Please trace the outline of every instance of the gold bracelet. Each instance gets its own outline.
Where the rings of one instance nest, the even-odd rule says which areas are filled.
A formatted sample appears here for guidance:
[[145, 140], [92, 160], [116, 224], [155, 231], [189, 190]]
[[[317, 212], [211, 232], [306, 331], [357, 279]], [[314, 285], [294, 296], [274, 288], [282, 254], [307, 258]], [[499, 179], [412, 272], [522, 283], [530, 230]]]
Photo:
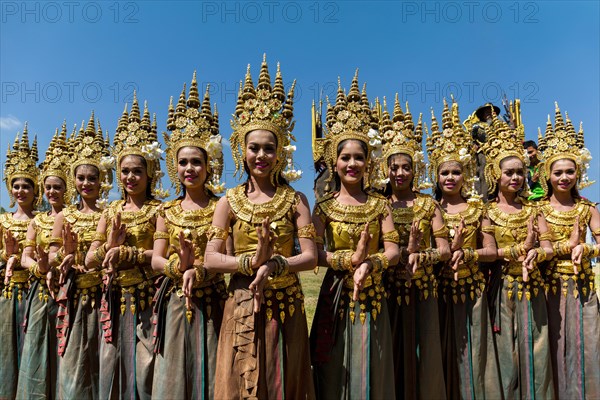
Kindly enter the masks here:
[[238, 272], [244, 275], [248, 276], [252, 276], [254, 272], [252, 268], [252, 259], [254, 255], [255, 254], [249, 253], [244, 253], [238, 257]]
[[276, 266], [273, 276], [276, 277], [282, 276], [288, 274], [289, 270], [289, 264], [286, 258], [280, 255], [275, 255], [269, 260], [275, 262]]
[[387, 257], [384, 253], [376, 253], [374, 254], [369, 256], [368, 259], [370, 259], [373, 265], [374, 269], [376, 273], [380, 273], [387, 269], [389, 266], [389, 261]]
[[382, 236], [382, 241], [386, 242], [399, 243], [400, 241], [400, 237], [398, 232], [396, 231], [398, 230], [392, 230], [392, 231], [384, 233]]
[[174, 280], [178, 281], [183, 277], [183, 273], [179, 270], [180, 261], [178, 253], [173, 253], [169, 258], [165, 266], [164, 271], [166, 276]]
[[313, 223], [310, 223], [298, 229], [297, 234], [297, 238], [302, 238], [315, 239], [317, 235], [315, 227]]
[[596, 236], [600, 235], [600, 227], [594, 230], [592, 230], [592, 235]]
[[60, 246], [64, 245], [63, 244], [63, 240], [62, 237], [51, 237], [48, 243], [51, 244], [56, 244]]
[[343, 271], [347, 270], [348, 271], [353, 271], [352, 258], [353, 250], [338, 250], [333, 253], [332, 258], [332, 267], [334, 270]]
[[536, 259], [536, 263], [538, 263], [538, 264], [543, 262], [546, 261], [547, 257], [547, 253], [544, 248], [540, 247], [536, 248], [535, 249], [535, 250], [537, 254]]
[[553, 236], [552, 231], [549, 230], [539, 235], [539, 238], [538, 236], [539, 241], [551, 241], [553, 240]]
[[98, 241], [103, 243], [107, 241], [107, 237], [106, 234], [99, 232], [95, 232], [93, 236], [92, 237], [91, 242]]
[[27, 248], [28, 247], [33, 247], [35, 250], [36, 246], [36, 241], [34, 240], [25, 240], [23, 243], [23, 249]]
[[597, 246], [599, 245], [595, 245], [594, 247], [593, 245], [593, 249], [590, 255], [590, 258], [594, 258], [599, 256], [600, 254], [600, 247]]
[[31, 274], [38, 278], [44, 278], [46, 274], [42, 274], [40, 271], [39, 264], [38, 262], [34, 262], [30, 268]]
[[206, 275], [206, 269], [203, 268], [202, 264], [195, 264], [193, 265], [195, 272], [195, 278], [197, 283], [200, 283], [204, 282]]
[[146, 262], [145, 251], [143, 248], [138, 248], [137, 251], [137, 260], [136, 260], [138, 264], [142, 265]]
[[494, 226], [490, 226], [492, 225], [488, 226], [482, 226], [481, 230], [485, 233], [495, 234], [495, 230]]
[[227, 230], [223, 228], [213, 225], [211, 225], [207, 231], [207, 237], [208, 241], [209, 241], [215, 238], [218, 239], [225, 240], [227, 239], [229, 234]]

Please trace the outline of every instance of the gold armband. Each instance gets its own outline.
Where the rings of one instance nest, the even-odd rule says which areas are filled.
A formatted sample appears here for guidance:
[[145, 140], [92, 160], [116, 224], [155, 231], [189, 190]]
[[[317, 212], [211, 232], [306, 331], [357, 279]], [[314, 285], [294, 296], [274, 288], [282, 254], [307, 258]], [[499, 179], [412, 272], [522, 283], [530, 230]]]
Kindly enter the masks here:
[[549, 230], [539, 235], [539, 238], [538, 236], [539, 241], [551, 241], [553, 240], [553, 236], [552, 231]]
[[316, 237], [316, 231], [315, 227], [313, 223], [310, 223], [298, 229], [297, 234], [298, 238], [302, 238], [315, 239]]
[[334, 252], [333, 253], [331, 263], [332, 269], [340, 271], [353, 271], [352, 258], [353, 250], [339, 250]]
[[95, 232], [93, 236], [92, 237], [92, 242], [97, 241], [101, 242], [103, 243], [107, 241], [107, 237], [106, 234], [99, 232]]
[[248, 276], [252, 276], [254, 272], [252, 268], [252, 259], [254, 255], [255, 254], [249, 253], [244, 253], [238, 257], [238, 272], [244, 275]]
[[495, 229], [493, 225], [492, 227], [491, 225], [489, 226], [482, 226], [481, 230], [485, 233], [489, 233], [493, 234], [495, 233]]
[[169, 240], [170, 238], [169, 232], [155, 231], [153, 238], [155, 240], [162, 239]]
[[396, 229], [391, 231], [387, 232], [382, 235], [382, 241], [387, 242], [398, 243], [400, 242], [400, 238], [399, 234]]
[[208, 230], [207, 232], [207, 236], [208, 240], [209, 241], [215, 238], [218, 239], [225, 240], [227, 239], [229, 235], [228, 231], [220, 227], [213, 225], [211, 225]]
[[49, 244], [59, 244], [57, 245], [61, 246], [63, 245], [63, 241], [62, 237], [51, 237], [49, 240]]
[[23, 243], [23, 249], [27, 248], [28, 247], [33, 247], [35, 250], [36, 246], [36, 241], [34, 240], [25, 240]]
[[436, 238], [443, 238], [447, 239], [449, 235], [449, 231], [447, 227], [448, 226], [443, 226], [443, 227], [437, 230], [433, 231], [433, 236]]

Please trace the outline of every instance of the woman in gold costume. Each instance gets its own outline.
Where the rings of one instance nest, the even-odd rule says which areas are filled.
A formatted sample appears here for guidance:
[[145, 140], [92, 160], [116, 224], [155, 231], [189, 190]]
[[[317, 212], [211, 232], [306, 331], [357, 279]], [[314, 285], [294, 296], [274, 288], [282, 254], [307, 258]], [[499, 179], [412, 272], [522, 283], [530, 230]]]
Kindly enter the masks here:
[[146, 105], [142, 117], [135, 93], [130, 113], [125, 109], [119, 121], [113, 144], [113, 156], [116, 162], [122, 199], [114, 202], [103, 212], [92, 244], [86, 256], [86, 268], [93, 270], [103, 270], [105, 277], [102, 300], [100, 321], [103, 333], [100, 343], [100, 379], [99, 388], [100, 398], [151, 398], [154, 358], [152, 339], [152, 310], [151, 303], [154, 292], [154, 282], [157, 275], [151, 268], [153, 241], [159, 200], [154, 200], [154, 195], [162, 195], [162, 189], [158, 189], [156, 185], [161, 175], [159, 162], [162, 151], [158, 146], [155, 121], [151, 123], [150, 114]]
[[70, 159], [69, 175], [67, 177], [67, 199], [79, 197], [76, 204], [67, 206], [55, 217], [50, 244], [49, 262], [51, 266], [49, 281], [59, 280], [60, 287], [56, 299], [58, 306], [57, 316], [58, 360], [59, 369], [57, 388], [57, 398], [79, 398], [98, 399], [99, 366], [98, 357], [100, 333], [99, 320], [99, 310], [102, 279], [99, 271], [87, 271], [84, 265], [85, 256], [90, 244], [100, 217], [99, 199], [106, 196], [109, 189], [111, 176], [109, 166], [102, 157], [108, 156], [108, 143], [105, 143], [99, 124], [96, 132], [93, 112], [85, 130], [83, 121], [77, 136], [74, 131], [68, 143]]
[[426, 173], [421, 145], [422, 137], [422, 127], [421, 116], [415, 128], [408, 106], [404, 114], [396, 95], [392, 119], [384, 106], [380, 128], [384, 139], [382, 163], [382, 168], [389, 181], [385, 193], [391, 206], [394, 225], [399, 236], [400, 254], [399, 262], [391, 265], [384, 275], [391, 323], [396, 391], [397, 398], [415, 399], [420, 398], [445, 398], [445, 392], [437, 297], [438, 283], [434, 268], [436, 263], [447, 260], [450, 256], [445, 225], [440, 207], [431, 196], [419, 193], [419, 189], [428, 185], [420, 182]]
[[475, 188], [476, 165], [471, 136], [460, 122], [457, 103], [453, 102], [451, 112], [444, 99], [441, 131], [433, 114], [432, 134], [427, 141], [430, 166], [429, 172], [435, 184], [435, 195], [441, 206], [449, 235], [452, 256], [451, 261], [441, 264], [439, 305], [447, 398], [481, 399], [498, 397], [500, 390], [500, 379], [487, 298], [486, 277], [479, 267], [479, 261], [495, 261], [497, 252], [494, 237], [489, 232], [481, 233], [481, 228], [490, 226], [490, 220], [484, 217], [483, 203]]
[[27, 231], [21, 263], [22, 267], [29, 270], [32, 276], [26, 314], [26, 333], [24, 342], [18, 381], [17, 398], [55, 398], [57, 394], [56, 388], [57, 376], [57, 342], [56, 325], [57, 305], [54, 299], [56, 286], [51, 282], [47, 285], [46, 276], [49, 271], [48, 249], [55, 219], [64, 207], [67, 187], [67, 174], [69, 162], [65, 122], [59, 135], [58, 130], [51, 141], [42, 164], [40, 181], [41, 185], [39, 199], [44, 194], [50, 206], [50, 211], [37, 213], [30, 223]]
[[[548, 317], [544, 293], [544, 280], [537, 265], [530, 269], [525, 266], [525, 256], [530, 252], [543, 260], [551, 245], [547, 237], [547, 228], [542, 217], [536, 218], [537, 208], [520, 195], [525, 183], [527, 157], [522, 148], [522, 132], [511, 129], [494, 115], [493, 125], [484, 149], [487, 159], [485, 177], [492, 195], [486, 210], [491, 226], [482, 227], [483, 232], [492, 234], [495, 238], [500, 269], [492, 272], [501, 280], [493, 305], [495, 316], [493, 323], [503, 393], [505, 398], [531, 398], [550, 399], [554, 397], [550, 359], [548, 329]], [[540, 247], [534, 249], [539, 231]]]
[[[565, 124], [557, 104], [555, 115], [555, 126], [548, 120], [545, 137], [540, 139], [540, 147], [543, 153], [540, 181], [546, 194], [546, 200], [539, 205], [552, 234], [554, 256], [546, 268], [547, 299], [551, 357], [554, 376], [554, 386], [558, 399], [600, 399], [600, 315], [598, 299], [594, 286], [595, 276], [590, 261], [600, 253], [600, 214], [595, 204], [581, 197], [577, 187], [582, 188], [590, 185], [586, 172], [591, 155], [585, 147], [582, 128], [577, 134], [568, 116]], [[590, 228], [596, 244], [585, 243], [585, 235]]]
[[[381, 154], [381, 141], [376, 130], [378, 123], [375, 112], [371, 111], [365, 89], [360, 93], [357, 73], [353, 78], [350, 90], [346, 96], [339, 83], [335, 107], [328, 106], [326, 117], [327, 131], [324, 153], [324, 158], [335, 184], [333, 191], [317, 201], [313, 215], [318, 238], [325, 238], [325, 243], [319, 243], [318, 254], [319, 265], [328, 267], [320, 292], [311, 333], [311, 347], [317, 396], [324, 399], [367, 398], [394, 398], [395, 394], [390, 326], [382, 275], [389, 265], [395, 265], [398, 260], [398, 238], [386, 199], [379, 194], [367, 192], [364, 187], [370, 183], [378, 187], [382, 182], [378, 169], [378, 158]], [[369, 183], [368, 171], [372, 178]]]
[[2, 290], [0, 298], [0, 315], [2, 319], [0, 330], [0, 398], [14, 398], [16, 394], [20, 360], [24, 337], [23, 325], [25, 314], [25, 308], [29, 287], [29, 270], [21, 268], [21, 260], [28, 226], [33, 216], [34, 207], [38, 191], [37, 184], [39, 178], [36, 163], [38, 159], [36, 141], [30, 148], [28, 136], [27, 123], [25, 125], [21, 138], [17, 135], [13, 148], [8, 150], [7, 158], [4, 170], [4, 178], [10, 197], [10, 207], [17, 205], [16, 212], [7, 212], [0, 215], [0, 286]]
[[[290, 143], [293, 124], [293, 84], [286, 97], [279, 67], [272, 87], [267, 64], [263, 58], [258, 83], [255, 88], [248, 68], [244, 85], [240, 92], [232, 125], [234, 131], [230, 139], [231, 147], [237, 171], [245, 170], [248, 177], [247, 182], [227, 191], [226, 196], [220, 199], [216, 207], [205, 255], [205, 268], [210, 272], [227, 272], [231, 274], [217, 354], [214, 398], [300, 399], [314, 398], [309, 356], [308, 333], [302, 291], [297, 272], [314, 268], [316, 261], [314, 240], [315, 234], [306, 197], [289, 186], [286, 181], [299, 177], [299, 172], [293, 169], [292, 153], [294, 148]], [[226, 254], [225, 242], [231, 232], [234, 256]]]
[[166, 160], [168, 172], [177, 194], [184, 193], [178, 199], [164, 203], [159, 210], [156, 231], [154, 235], [153, 268], [166, 275], [156, 299], [157, 328], [155, 348], [156, 358], [152, 394], [154, 398], [213, 399], [217, 346], [226, 292], [223, 274], [217, 273], [207, 274], [203, 266], [204, 253], [208, 239], [207, 235], [218, 199], [214, 194], [222, 191], [223, 185], [219, 183], [223, 158], [217, 111], [212, 114], [208, 89], [201, 106], [195, 72], [186, 103], [185, 86], [175, 110], [170, 104], [167, 127], [172, 133], [167, 139]]

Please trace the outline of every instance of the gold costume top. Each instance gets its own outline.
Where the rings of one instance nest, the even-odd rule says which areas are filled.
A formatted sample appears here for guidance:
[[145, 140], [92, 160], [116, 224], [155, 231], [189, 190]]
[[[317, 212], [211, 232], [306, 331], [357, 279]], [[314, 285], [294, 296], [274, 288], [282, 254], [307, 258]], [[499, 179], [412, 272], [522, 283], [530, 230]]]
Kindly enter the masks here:
[[[595, 207], [595, 204], [585, 199], [577, 199], [574, 208], [568, 211], [559, 211], [554, 209], [547, 200], [540, 203], [540, 209], [546, 220], [554, 243], [568, 241], [572, 232], [574, 223], [577, 216], [579, 216], [580, 239], [579, 244], [585, 243], [585, 236], [591, 217], [591, 208]], [[578, 276], [574, 274], [573, 265], [570, 254], [560, 256], [555, 254], [554, 258], [550, 260], [546, 270], [546, 281], [554, 294], [560, 289], [566, 297], [567, 293], [567, 283], [570, 279], [575, 282], [573, 295], [577, 297], [579, 293], [578, 288], [581, 282], [581, 290], [585, 296], [588, 290], [594, 291], [595, 276], [588, 257], [583, 257]]]
[[[419, 193], [415, 193], [416, 197], [412, 207], [400, 208], [392, 208], [392, 214], [395, 227], [400, 237], [399, 246], [404, 247], [408, 245], [410, 235], [410, 231], [413, 220], [419, 221], [419, 229], [423, 234], [419, 250], [422, 251], [431, 247], [433, 243], [432, 226], [432, 221], [437, 205], [435, 201], [431, 196]], [[393, 291], [397, 292], [396, 299], [400, 306], [404, 298], [406, 304], [409, 304], [408, 291], [414, 281], [422, 297], [427, 299], [430, 293], [437, 297], [437, 279], [434, 273], [433, 265], [424, 266], [420, 266], [412, 277], [406, 269], [406, 261], [401, 258], [400, 262], [395, 268], [391, 268], [388, 274], [386, 275], [388, 295]]]
[[[275, 233], [276, 239], [274, 246], [274, 254], [279, 254], [285, 257], [293, 256], [297, 228], [293, 217], [301, 198], [294, 189], [286, 185], [277, 187], [275, 194], [271, 200], [261, 204], [250, 203], [245, 193], [245, 185], [243, 184], [228, 190], [226, 194], [231, 210], [231, 222], [234, 250], [235, 256], [255, 251], [258, 243], [256, 229], [266, 217], [270, 218], [271, 226]], [[269, 320], [274, 316], [278, 316], [281, 322], [285, 322], [285, 310], [286, 304], [284, 298], [287, 294], [289, 302], [288, 313], [291, 318], [296, 310], [293, 304], [295, 298], [304, 300], [297, 273], [287, 272], [289, 273], [276, 277], [269, 277], [265, 286], [266, 314]], [[236, 273], [232, 275], [232, 280], [240, 274]], [[304, 311], [302, 302], [302, 314]]]
[[[100, 212], [84, 213], [78, 210], [76, 205], [72, 205], [64, 208], [62, 211], [64, 219], [64, 223], [69, 223], [71, 227], [72, 231], [76, 233], [78, 238], [77, 249], [75, 253], [75, 265], [84, 265], [86, 255], [93, 240], [101, 214]], [[93, 271], [84, 273], [77, 272], [76, 282], [77, 288], [85, 290], [88, 288], [94, 287], [102, 283], [101, 275], [99, 271]]]
[[[181, 199], [171, 201], [163, 203], [159, 209], [159, 214], [164, 218], [168, 232], [169, 238], [169, 244], [166, 258], [179, 249], [179, 234], [183, 231], [192, 242], [194, 246], [194, 258], [203, 260], [207, 242], [208, 242], [207, 233], [211, 225], [212, 219], [216, 205], [218, 201], [218, 197], [211, 197], [208, 204], [205, 208], [198, 210], [184, 210], [181, 206]], [[224, 281], [223, 273], [216, 273], [218, 274], [207, 275], [202, 282], [195, 281], [195, 287], [207, 287]], [[182, 278], [175, 284], [181, 287]]]
[[[369, 232], [372, 236], [369, 246], [368, 253], [371, 255], [379, 252], [382, 246], [381, 227], [381, 220], [387, 216], [388, 211], [386, 198], [376, 193], [369, 193], [366, 203], [361, 205], [347, 205], [339, 203], [335, 197], [335, 192], [325, 196], [316, 204], [315, 213], [322, 221], [325, 226], [325, 249], [330, 252], [349, 250], [355, 251], [365, 224], [369, 222]], [[382, 272], [374, 269], [366, 279], [363, 288], [359, 295], [360, 311], [360, 319], [363, 325], [366, 317], [365, 313], [369, 311], [375, 320], [381, 309], [381, 300], [385, 291], [382, 284]], [[353, 275], [351, 271], [345, 270], [338, 273], [343, 274], [344, 284], [342, 299], [339, 306], [343, 306], [348, 300], [351, 320], [354, 323], [354, 302], [352, 298], [354, 286]], [[339, 313], [343, 316], [344, 307], [340, 307]]]
[[[145, 250], [152, 249], [153, 245], [155, 228], [155, 221], [161, 201], [150, 199], [145, 201], [141, 209], [136, 211], [126, 211], [122, 209], [126, 200], [119, 200], [112, 203], [104, 213], [107, 226], [106, 236], [111, 234], [112, 226], [112, 222], [118, 212], [121, 214], [121, 222], [126, 225], [126, 237], [123, 245]], [[136, 260], [128, 269], [120, 269], [115, 278], [114, 282], [123, 287], [138, 285], [149, 279], [155, 278], [158, 274], [152, 269], [150, 264], [146, 263], [139, 265]]]
[[[441, 273], [442, 291], [445, 300], [450, 293], [455, 304], [459, 299], [464, 303], [468, 294], [473, 301], [475, 296], [480, 297], [485, 285], [485, 278], [479, 270], [478, 263], [472, 259], [467, 262], [461, 261], [458, 268], [458, 281], [454, 280], [454, 272], [450, 262], [444, 263]], [[478, 234], [481, 224], [481, 220], [483, 213], [482, 203], [467, 203], [467, 208], [459, 213], [451, 214], [444, 212], [444, 218], [446, 226], [449, 231], [449, 238], [450, 244], [454, 238], [456, 226], [460, 225], [461, 217], [464, 218], [463, 244], [462, 249], [471, 249], [476, 252], [478, 245]]]
[[[46, 213], [37, 213], [33, 219], [35, 231], [35, 243], [30, 243], [26, 240], [23, 247], [33, 247], [33, 251], [36, 256], [33, 258], [37, 257], [37, 247], [40, 246], [47, 251], [48, 248], [51, 242], [50, 240], [52, 233], [55, 217], [54, 215], [49, 215]], [[47, 302], [49, 298], [47, 284], [46, 286], [45, 278], [37, 278], [41, 284], [38, 287], [38, 294], [39, 300]]]
[[[9, 212], [0, 214], [0, 235], [2, 235], [0, 241], [3, 251], [5, 246], [3, 236], [5, 231], [10, 232], [16, 239], [18, 243], [18, 250], [16, 254], [21, 255], [23, 251], [23, 245], [25, 241], [27, 229], [30, 222], [30, 220], [18, 220], [13, 218], [13, 214]], [[3, 293], [6, 298], [12, 298], [13, 288], [17, 286], [17, 294], [19, 301], [22, 299], [22, 289], [28, 287], [29, 271], [22, 269], [19, 264], [14, 270], [8, 286], [4, 287]], [[0, 273], [0, 285], [4, 286], [5, 269], [3, 267]], [[3, 259], [1, 262], [4, 263]]]
[[[498, 248], [506, 248], [510, 246], [523, 244], [527, 236], [528, 230], [527, 225], [530, 217], [537, 214], [537, 207], [527, 200], [521, 199], [523, 206], [521, 210], [515, 213], [506, 213], [498, 208], [497, 202], [491, 202], [487, 204], [485, 212], [493, 225], [485, 230], [494, 235]], [[517, 295], [520, 301], [523, 294], [523, 288], [527, 299], [531, 298], [531, 288], [535, 297], [537, 296], [540, 289], [544, 290], [544, 282], [538, 267], [534, 267], [534, 270], [529, 273], [529, 278], [528, 282], [524, 282], [522, 277], [523, 269], [522, 260], [510, 260], [504, 262], [503, 271], [503, 279], [508, 279], [508, 296], [510, 299], [513, 295], [514, 282], [517, 281]], [[508, 254], [504, 257], [508, 258]]]

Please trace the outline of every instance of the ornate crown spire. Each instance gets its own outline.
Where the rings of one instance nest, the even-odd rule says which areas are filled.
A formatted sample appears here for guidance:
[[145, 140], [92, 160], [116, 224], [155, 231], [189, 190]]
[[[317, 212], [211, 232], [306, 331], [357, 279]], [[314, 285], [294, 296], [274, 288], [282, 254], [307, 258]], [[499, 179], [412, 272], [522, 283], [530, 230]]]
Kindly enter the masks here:
[[[371, 109], [366, 92], [366, 85], [361, 93], [359, 89], [357, 69], [351, 83], [350, 91], [346, 94], [341, 85], [341, 81], [338, 76], [338, 87], [335, 104], [333, 108], [327, 99], [326, 121], [325, 125], [326, 131], [322, 143], [323, 158], [330, 172], [325, 189], [326, 192], [331, 189], [329, 184], [334, 175], [333, 171], [337, 158], [337, 149], [340, 143], [346, 140], [357, 140], [363, 142], [367, 147], [367, 153], [368, 168], [364, 178], [367, 186], [381, 187], [386, 184], [379, 162], [382, 155], [381, 146], [381, 138], [377, 130], [379, 126], [379, 105], [375, 110]], [[314, 159], [320, 158], [321, 154], [315, 154]], [[320, 149], [313, 149], [314, 153]]]
[[[161, 179], [163, 174], [160, 168], [160, 160], [163, 152], [160, 148], [157, 138], [156, 130], [152, 128], [149, 110], [145, 101], [143, 113], [141, 116], [136, 92], [134, 91], [133, 96], [133, 100], [131, 109], [128, 114], [127, 104], [119, 120], [113, 143], [113, 154], [116, 160], [116, 164], [118, 167], [124, 157], [130, 155], [136, 155], [144, 158], [147, 166], [147, 173], [150, 179], [151, 194], [159, 198], [164, 198], [169, 194], [162, 188]], [[118, 180], [119, 187], [123, 196], [125, 192], [120, 180]], [[100, 134], [100, 140], [104, 139]]]
[[295, 124], [293, 120], [293, 101], [295, 86], [294, 80], [286, 97], [279, 63], [277, 65], [277, 71], [274, 85], [272, 86], [265, 54], [263, 59], [260, 70], [258, 84], [254, 86], [250, 71], [250, 65], [248, 65], [243, 86], [241, 84], [235, 112], [230, 124], [234, 131], [230, 139], [232, 154], [236, 168], [235, 174], [242, 173], [245, 157], [245, 139], [247, 134], [254, 130], [266, 130], [272, 132], [277, 137], [277, 155], [284, 154], [286, 160], [278, 159], [270, 180], [275, 183], [276, 177], [280, 174], [290, 182], [299, 179], [302, 171], [294, 169], [293, 154], [295, 147], [290, 144], [296, 140], [291, 133]]
[[[500, 162], [506, 158], [511, 157], [516, 157], [522, 161], [524, 166], [529, 165], [529, 159], [523, 147], [524, 137], [524, 131], [512, 128], [505, 122], [498, 117], [493, 107], [490, 106], [492, 110], [492, 114], [493, 120], [489, 130], [487, 140], [482, 146], [482, 150], [486, 156], [486, 164], [484, 172], [485, 178], [488, 185], [488, 192], [493, 193], [497, 187], [497, 182], [501, 175]], [[525, 187], [527, 190], [527, 182], [525, 182]]]
[[96, 204], [101, 207], [106, 205], [108, 201], [108, 193], [112, 187], [112, 170], [114, 161], [105, 156], [107, 152], [106, 144], [103, 140], [99, 140], [98, 134], [95, 123], [94, 112], [92, 111], [90, 119], [85, 129], [85, 121], [82, 121], [78, 135], [73, 136], [76, 130], [75, 126], [67, 147], [71, 150], [71, 158], [70, 173], [67, 180], [67, 198], [75, 202], [77, 195], [75, 184], [75, 170], [81, 165], [90, 165], [95, 167], [99, 170], [101, 186], [100, 193], [100, 198]]
[[391, 118], [387, 109], [387, 102], [385, 96], [383, 103], [383, 111], [380, 121], [380, 129], [382, 133], [383, 141], [383, 156], [381, 159], [382, 170], [387, 178], [388, 174], [388, 166], [389, 158], [395, 154], [404, 154], [409, 156], [412, 160], [414, 173], [413, 190], [417, 191], [429, 186], [424, 181], [426, 170], [422, 149], [422, 135], [423, 131], [422, 118], [420, 114], [416, 129], [411, 115], [407, 101], [406, 106], [406, 113], [404, 113], [400, 104], [398, 94], [396, 93], [394, 102], [393, 115]]
[[463, 186], [462, 195], [472, 201], [478, 201], [482, 197], [477, 194], [474, 186], [476, 178], [476, 172], [475, 155], [473, 149], [472, 137], [466, 130], [460, 119], [458, 103], [452, 98], [452, 106], [451, 111], [445, 98], [442, 116], [442, 129], [440, 132], [438, 124], [432, 109], [432, 131], [427, 140], [427, 147], [429, 163], [429, 175], [432, 181], [437, 185], [437, 180], [439, 168], [443, 163], [451, 161], [457, 162], [462, 165], [465, 184]]
[[595, 181], [590, 181], [587, 174], [587, 170], [592, 157], [590, 151], [585, 147], [582, 122], [577, 133], [567, 113], [565, 113], [565, 117], [566, 121], [563, 121], [563, 117], [557, 102], [555, 102], [555, 122], [553, 128], [549, 114], [544, 137], [539, 141], [543, 141], [543, 146], [539, 146], [542, 153], [542, 158], [540, 170], [541, 174], [540, 183], [545, 192], [548, 193], [547, 179], [549, 179], [552, 165], [555, 161], [562, 159], [569, 159], [576, 163], [577, 168], [578, 188], [582, 189], [593, 184]]
[[188, 146], [200, 148], [206, 152], [209, 176], [204, 186], [214, 193], [221, 193], [224, 189], [224, 184], [220, 182], [223, 169], [222, 137], [219, 133], [218, 114], [216, 104], [214, 114], [211, 109], [208, 84], [202, 103], [200, 101], [195, 70], [194, 72], [187, 101], [185, 103], [186, 87], [184, 83], [176, 113], [173, 107], [173, 100], [171, 96], [168, 115], [167, 128], [172, 134], [162, 133], [167, 146], [166, 151], [166, 161], [168, 174], [178, 196], [181, 191], [181, 185], [177, 173], [177, 154], [180, 149]]
[[29, 143], [27, 122], [26, 121], [24, 127], [20, 140], [18, 132], [12, 148], [12, 151], [8, 146], [6, 161], [4, 168], [4, 178], [10, 199], [10, 207], [14, 206], [15, 202], [11, 192], [13, 180], [19, 178], [29, 179], [33, 182], [35, 194], [39, 187], [38, 178], [39, 180], [39, 171], [36, 165], [38, 159], [37, 150], [37, 139], [34, 140], [34, 145], [30, 147]]
[[57, 128], [46, 152], [44, 161], [40, 165], [40, 195], [38, 198], [38, 202], [40, 202], [43, 194], [43, 186], [46, 178], [50, 176], [55, 176], [62, 179], [66, 187], [68, 180], [68, 176], [67, 172], [71, 161], [67, 143], [66, 130], [66, 119], [62, 125], [61, 132]]

